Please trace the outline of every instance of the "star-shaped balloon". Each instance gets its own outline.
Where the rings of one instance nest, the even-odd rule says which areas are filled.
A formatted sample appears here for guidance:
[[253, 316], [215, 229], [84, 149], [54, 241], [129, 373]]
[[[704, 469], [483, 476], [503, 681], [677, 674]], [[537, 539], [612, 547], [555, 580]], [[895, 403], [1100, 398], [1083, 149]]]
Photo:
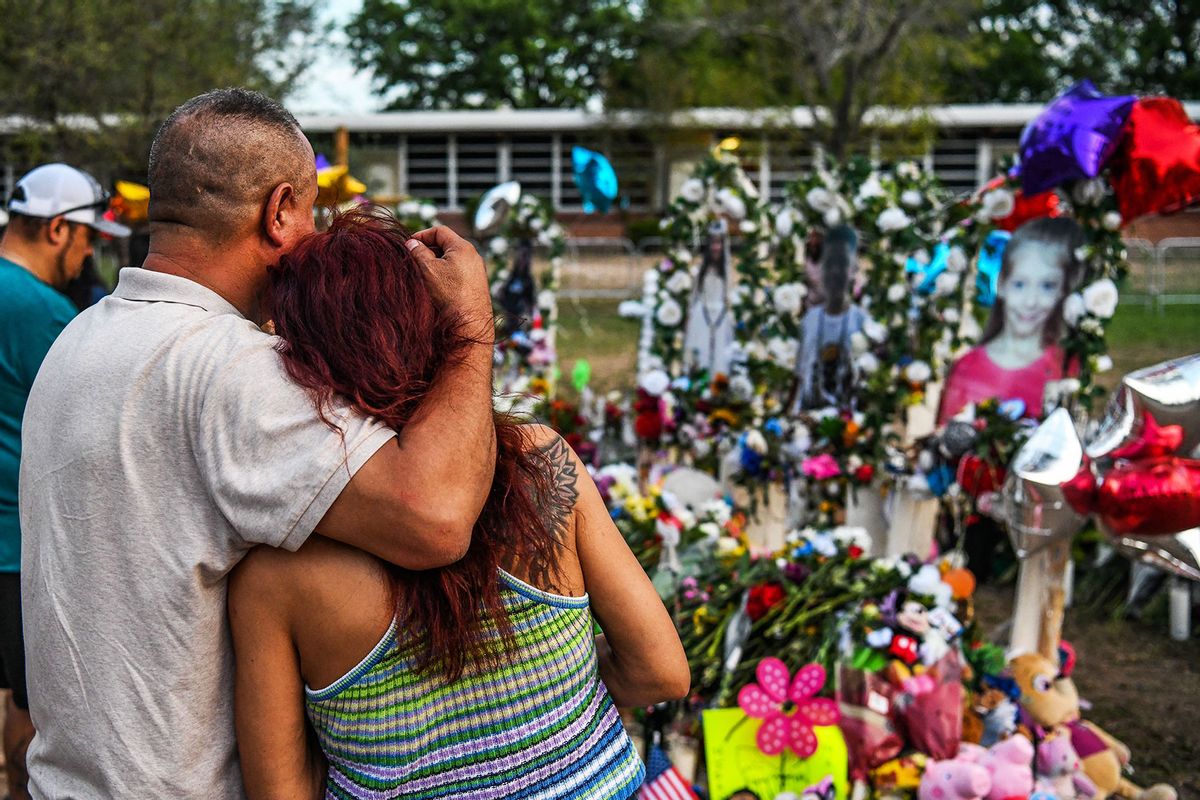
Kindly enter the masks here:
[[998, 285], [1003, 253], [1012, 234], [1008, 231], [993, 230], [986, 238], [977, 258], [976, 301], [981, 307], [993, 307], [998, 291]]
[[1111, 165], [1111, 181], [1119, 203], [1122, 218], [1127, 223], [1146, 214], [1177, 211], [1200, 200], [1200, 127], [1191, 123], [1186, 112], [1178, 100], [1164, 97], [1140, 99], [1130, 114], [1125, 138]]
[[1057, 98], [1023, 130], [1020, 141], [1021, 176], [1024, 192], [1031, 196], [1057, 187], [1068, 181], [1097, 176], [1118, 145], [1123, 127], [1137, 98], [1133, 96], [1105, 96], [1098, 91], [1091, 81], [1086, 79], [1077, 83]]
[[584, 212], [589, 213], [598, 210], [602, 213], [607, 212], [618, 195], [618, 180], [614, 169], [608, 159], [601, 154], [575, 145], [572, 149], [573, 174], [575, 183], [581, 193]]

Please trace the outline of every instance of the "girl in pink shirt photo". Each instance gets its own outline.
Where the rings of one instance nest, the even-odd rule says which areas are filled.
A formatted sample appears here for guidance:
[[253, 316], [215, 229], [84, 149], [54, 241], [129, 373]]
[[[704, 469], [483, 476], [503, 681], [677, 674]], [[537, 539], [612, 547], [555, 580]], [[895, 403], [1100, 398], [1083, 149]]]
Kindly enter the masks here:
[[1064, 378], [1064, 354], [1059, 344], [1064, 302], [1078, 277], [1076, 250], [1083, 242], [1082, 228], [1072, 219], [1043, 217], [1027, 222], [1015, 231], [1003, 252], [995, 302], [979, 343], [953, 364], [945, 383], [937, 420], [940, 426], [969, 406], [985, 399], [1022, 400], [1026, 416], [1041, 418], [1047, 383]]

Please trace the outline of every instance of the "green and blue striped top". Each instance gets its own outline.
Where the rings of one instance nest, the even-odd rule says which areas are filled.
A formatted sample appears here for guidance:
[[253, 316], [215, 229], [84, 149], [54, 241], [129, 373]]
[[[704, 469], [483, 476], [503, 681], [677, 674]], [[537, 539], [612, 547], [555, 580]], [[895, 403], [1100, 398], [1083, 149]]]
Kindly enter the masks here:
[[393, 625], [360, 665], [323, 690], [306, 689], [307, 711], [329, 765], [326, 799], [473, 798], [588, 799], [625, 798], [634, 794], [644, 779], [644, 768], [599, 677], [588, 597], [566, 597], [544, 592], [501, 570], [502, 594], [515, 634], [516, 649], [505, 653], [502, 667], [469, 663], [459, 681], [447, 685], [434, 674], [417, 673]]

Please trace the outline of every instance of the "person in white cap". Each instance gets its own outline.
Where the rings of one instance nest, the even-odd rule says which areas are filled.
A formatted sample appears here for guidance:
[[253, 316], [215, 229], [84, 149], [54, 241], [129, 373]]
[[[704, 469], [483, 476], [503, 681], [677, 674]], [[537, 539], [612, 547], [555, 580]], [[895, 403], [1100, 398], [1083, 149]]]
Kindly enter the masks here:
[[92, 249], [97, 230], [116, 236], [128, 235], [129, 230], [102, 218], [108, 196], [92, 176], [67, 164], [53, 163], [36, 168], [18, 180], [7, 207], [8, 223], [0, 243], [0, 687], [12, 689], [7, 704], [3, 741], [9, 791], [14, 798], [26, 797], [25, 750], [33, 736], [27, 698], [20, 600], [21, 535], [18, 511], [18, 476], [21, 453], [21, 423], [28, 395], [41, 363], [52, 343], [75, 315], [75, 307], [59, 290], [79, 274]]
[[[22, 579], [31, 713], [37, 732], [29, 750], [30, 795], [38, 800], [152, 798], [236, 800], [244, 795], [234, 734], [233, 659], [226, 602], [229, 574], [254, 544], [297, 549], [316, 531], [403, 568], [418, 570], [452, 564], [466, 553], [496, 472], [491, 372], [494, 327], [485, 264], [473, 247], [444, 227], [419, 232], [406, 242], [442, 309], [459, 321], [471, 347], [434, 377], [428, 413], [395, 431], [338, 395], [325, 397], [319, 414], [309, 393], [290, 378], [277, 349], [287, 344], [259, 327], [270, 317], [260, 302], [271, 269], [314, 229], [315, 155], [294, 117], [275, 101], [245, 89], [224, 89], [193, 98], [167, 117], [152, 143], [148, 168], [150, 250], [142, 268], [122, 270], [113, 293], [79, 315], [50, 350], [28, 400], [21, 471]], [[391, 358], [386, 341], [363, 342], [363, 358]], [[364, 287], [361, 303], [377, 299]]]

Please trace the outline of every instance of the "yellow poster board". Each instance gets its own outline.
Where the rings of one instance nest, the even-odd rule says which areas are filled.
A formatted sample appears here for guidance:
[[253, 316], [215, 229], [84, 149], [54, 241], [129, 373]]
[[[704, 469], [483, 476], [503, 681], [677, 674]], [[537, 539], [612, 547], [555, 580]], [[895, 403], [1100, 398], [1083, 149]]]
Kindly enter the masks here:
[[846, 744], [838, 726], [819, 726], [814, 728], [819, 746], [812, 757], [802, 760], [789, 749], [780, 755], [768, 756], [759, 751], [755, 737], [762, 720], [748, 718], [739, 708], [707, 710], [701, 714], [710, 800], [728, 800], [740, 790], [750, 790], [761, 800], [772, 800], [781, 792], [799, 793], [804, 789], [821, 781], [827, 776], [832, 776], [838, 800], [847, 800], [848, 758]]

